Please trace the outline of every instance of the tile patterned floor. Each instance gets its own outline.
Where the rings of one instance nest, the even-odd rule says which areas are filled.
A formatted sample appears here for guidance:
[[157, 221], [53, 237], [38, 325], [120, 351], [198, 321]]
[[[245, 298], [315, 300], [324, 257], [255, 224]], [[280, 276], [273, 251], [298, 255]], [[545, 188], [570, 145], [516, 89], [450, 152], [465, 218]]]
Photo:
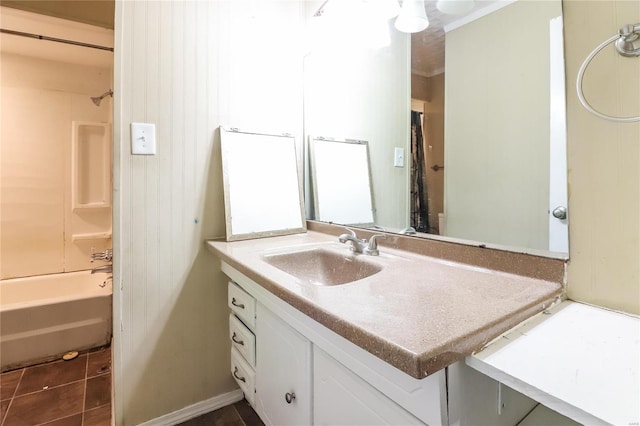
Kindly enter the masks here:
[[111, 348], [83, 354], [70, 361], [58, 361], [24, 368], [0, 374], [0, 426], [34, 426], [38, 425], [57, 426], [109, 426], [111, 419]]
[[264, 426], [264, 424], [246, 400], [243, 400], [236, 403], [187, 421], [177, 426]]

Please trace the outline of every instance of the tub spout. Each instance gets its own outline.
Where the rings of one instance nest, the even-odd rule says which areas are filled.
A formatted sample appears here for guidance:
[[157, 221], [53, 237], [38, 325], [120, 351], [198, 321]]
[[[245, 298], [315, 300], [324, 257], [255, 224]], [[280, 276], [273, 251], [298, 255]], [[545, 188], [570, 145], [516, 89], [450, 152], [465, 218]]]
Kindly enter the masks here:
[[98, 267], [92, 269], [91, 272], [91, 274], [100, 273], [112, 273], [112, 265], [106, 265]]

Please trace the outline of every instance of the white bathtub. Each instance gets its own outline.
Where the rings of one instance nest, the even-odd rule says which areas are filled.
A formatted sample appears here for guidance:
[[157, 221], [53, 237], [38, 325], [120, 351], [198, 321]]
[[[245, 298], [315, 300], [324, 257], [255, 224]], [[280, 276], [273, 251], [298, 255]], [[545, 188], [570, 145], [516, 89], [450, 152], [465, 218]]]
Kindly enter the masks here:
[[106, 274], [102, 273], [91, 275], [89, 271], [76, 272], [0, 280], [0, 355], [1, 371], [7, 370], [57, 358], [67, 351], [88, 349], [105, 345], [110, 343], [112, 331], [112, 294], [111, 279], [105, 284]]

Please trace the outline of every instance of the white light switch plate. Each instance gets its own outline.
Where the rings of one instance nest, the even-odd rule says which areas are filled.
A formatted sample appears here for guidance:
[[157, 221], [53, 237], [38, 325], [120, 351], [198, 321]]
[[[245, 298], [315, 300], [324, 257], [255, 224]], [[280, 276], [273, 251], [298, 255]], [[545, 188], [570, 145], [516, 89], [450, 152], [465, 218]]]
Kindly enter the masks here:
[[156, 155], [156, 149], [155, 124], [145, 123], [131, 123], [131, 150], [132, 154], [141, 155]]
[[394, 166], [397, 167], [404, 167], [405, 158], [404, 157], [404, 148], [399, 147], [395, 147], [394, 152]]

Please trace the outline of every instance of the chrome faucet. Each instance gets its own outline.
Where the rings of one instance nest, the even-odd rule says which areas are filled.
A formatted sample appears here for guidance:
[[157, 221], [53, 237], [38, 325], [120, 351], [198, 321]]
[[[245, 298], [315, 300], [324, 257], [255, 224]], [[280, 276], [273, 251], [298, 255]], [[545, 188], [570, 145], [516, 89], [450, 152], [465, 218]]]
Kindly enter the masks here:
[[379, 255], [379, 251], [377, 247], [377, 238], [386, 238], [386, 234], [375, 234], [371, 236], [368, 243], [366, 239], [359, 239], [356, 234], [354, 230], [349, 228], [344, 228], [349, 231], [349, 233], [341, 234], [338, 238], [338, 242], [344, 243], [351, 242], [351, 246], [350, 249], [355, 253], [361, 253], [367, 255], [375, 256]]
[[111, 265], [103, 265], [105, 266], [101, 266], [91, 269], [91, 274], [100, 273], [112, 273], [113, 271], [113, 266]]

